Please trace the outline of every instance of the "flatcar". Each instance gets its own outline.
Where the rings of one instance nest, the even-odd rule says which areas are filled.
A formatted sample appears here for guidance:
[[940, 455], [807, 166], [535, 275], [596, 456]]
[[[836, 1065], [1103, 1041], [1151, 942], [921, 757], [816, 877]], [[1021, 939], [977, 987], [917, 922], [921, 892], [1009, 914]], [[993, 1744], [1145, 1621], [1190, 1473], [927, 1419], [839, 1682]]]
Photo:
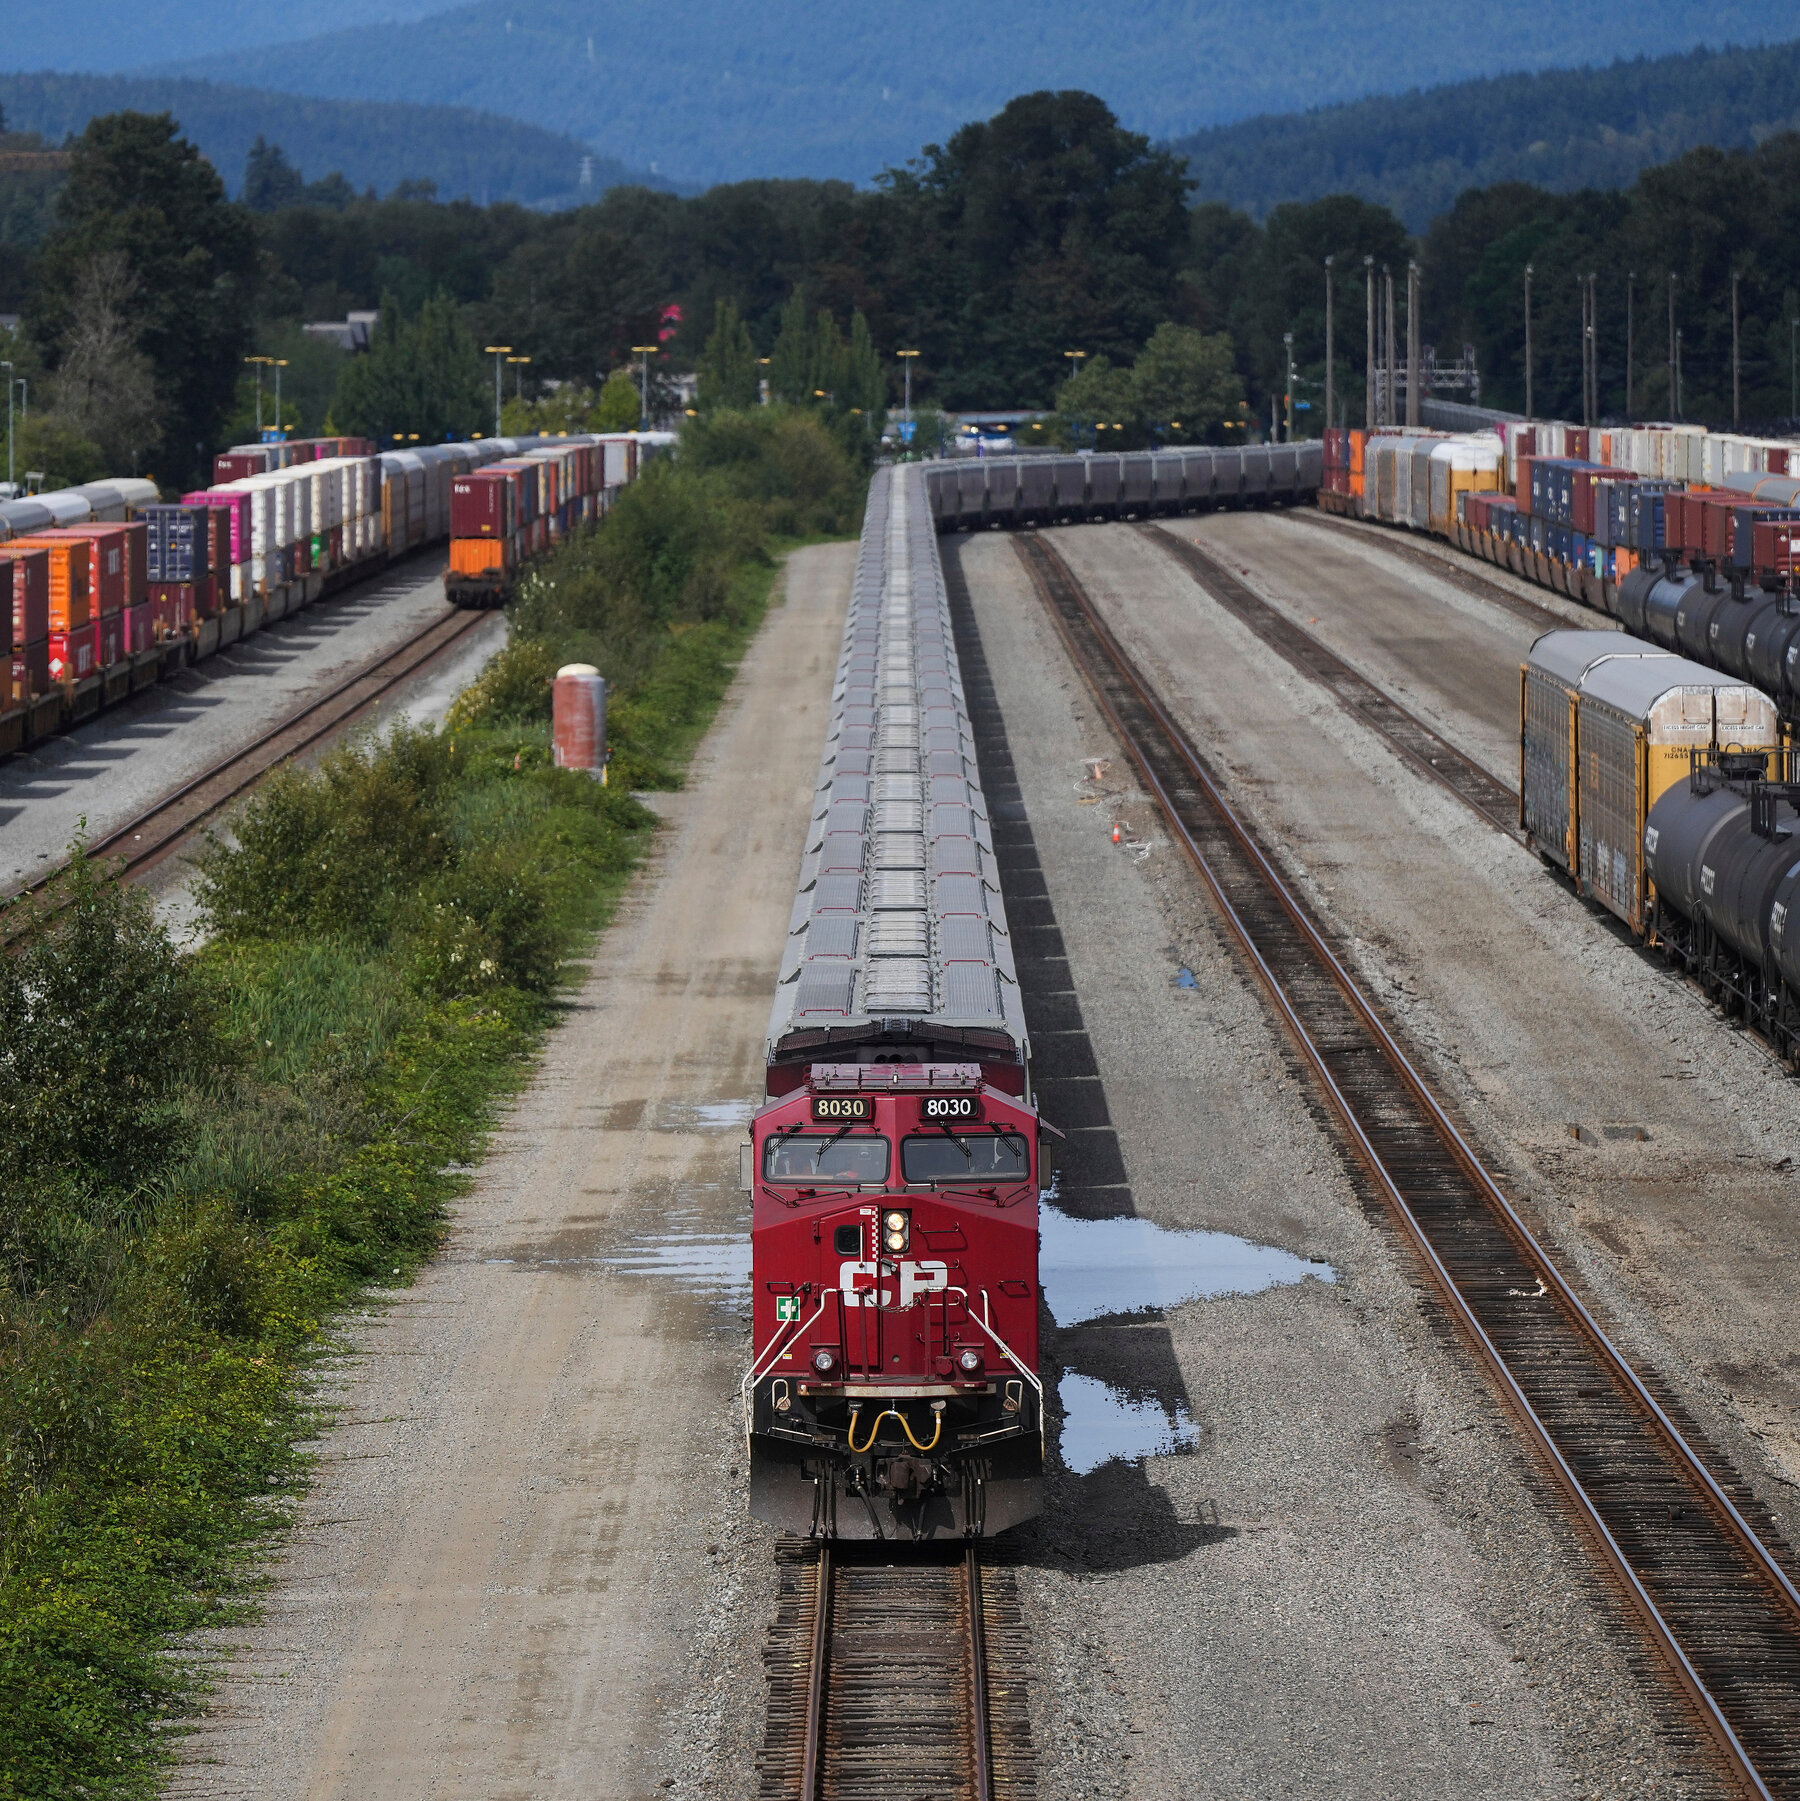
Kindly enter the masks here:
[[991, 1535], [1033, 1515], [1041, 1503], [1044, 1417], [1038, 1341], [1038, 1212], [1053, 1131], [1037, 1116], [1024, 1015], [923, 470], [910, 466], [877, 470], [870, 491], [827, 734], [767, 1043], [765, 1098], [741, 1153], [740, 1185], [752, 1195], [753, 1349], [743, 1386], [754, 1514], [789, 1531], [828, 1538], [923, 1540]]

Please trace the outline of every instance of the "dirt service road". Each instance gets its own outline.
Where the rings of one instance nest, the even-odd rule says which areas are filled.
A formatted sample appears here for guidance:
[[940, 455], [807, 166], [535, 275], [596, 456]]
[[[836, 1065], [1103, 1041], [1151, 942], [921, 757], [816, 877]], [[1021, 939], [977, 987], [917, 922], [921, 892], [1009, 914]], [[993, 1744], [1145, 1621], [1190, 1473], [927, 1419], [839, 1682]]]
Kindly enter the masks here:
[[745, 1514], [736, 1390], [747, 1338], [739, 1318], [748, 1217], [734, 1186], [740, 1123], [760, 1093], [764, 1033], [825, 726], [855, 545], [801, 551], [702, 751], [654, 859], [598, 947], [589, 978], [456, 1215], [445, 1253], [383, 1314], [356, 1328], [319, 1474], [261, 1624], [225, 1668], [218, 1706], [189, 1750], [177, 1792], [301, 1801], [663, 1796], [745, 1789], [761, 1716], [760, 1653], [768, 1593], [768, 1548]]

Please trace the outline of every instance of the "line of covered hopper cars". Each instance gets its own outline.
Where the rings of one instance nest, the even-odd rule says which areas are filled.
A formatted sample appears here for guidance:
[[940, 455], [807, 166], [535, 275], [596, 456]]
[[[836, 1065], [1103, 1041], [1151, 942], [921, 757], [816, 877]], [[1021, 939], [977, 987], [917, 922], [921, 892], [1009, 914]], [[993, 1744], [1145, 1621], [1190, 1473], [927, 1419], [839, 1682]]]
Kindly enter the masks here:
[[598, 437], [492, 439], [378, 453], [364, 440], [338, 438], [236, 446], [216, 457], [212, 484], [165, 503], [152, 481], [124, 478], [0, 502], [0, 576], [13, 602], [0, 615], [8, 656], [0, 660], [0, 752], [19, 749], [411, 552], [453, 538], [456, 484], [487, 475], [509, 496], [505, 516], [515, 522], [488, 574], [460, 590], [454, 566], [445, 579], [452, 600], [486, 605], [502, 599], [522, 560], [609, 507], [612, 494], [669, 440], [657, 434]]
[[1152, 516], [1233, 507], [1310, 503], [1319, 490], [1323, 475], [1323, 447], [1317, 440], [1301, 443], [1237, 447], [1192, 447], [1146, 452], [957, 459], [925, 466], [927, 492], [934, 522], [940, 532]]

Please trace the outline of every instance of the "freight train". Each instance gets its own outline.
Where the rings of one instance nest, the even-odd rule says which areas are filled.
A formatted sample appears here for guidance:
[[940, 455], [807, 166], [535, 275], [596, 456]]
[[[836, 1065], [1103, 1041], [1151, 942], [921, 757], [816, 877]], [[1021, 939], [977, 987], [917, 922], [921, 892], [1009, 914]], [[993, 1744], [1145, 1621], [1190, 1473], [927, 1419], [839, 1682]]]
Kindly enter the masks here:
[[827, 1538], [928, 1540], [995, 1534], [1039, 1510], [1044, 1452], [1043, 1388], [1038, 1369], [1038, 1212], [1052, 1130], [1036, 1113], [1028, 1041], [989, 821], [955, 647], [924, 469], [878, 469], [871, 484], [827, 733], [767, 1040], [765, 1096], [741, 1153], [740, 1186], [752, 1196], [753, 1347], [743, 1386], [754, 1514], [786, 1530]]
[[960, 460], [927, 466], [926, 477], [932, 516], [940, 532], [1039, 525], [1173, 514], [1233, 506], [1309, 503], [1319, 493], [1324, 475], [1323, 446], [1317, 440], [1288, 444], [1234, 447], [1187, 447], [1153, 452], [1025, 456]]
[[[454, 604], [492, 605], [504, 600], [523, 563], [580, 523], [603, 515], [619, 488], [673, 441], [667, 433], [550, 438], [498, 438], [377, 453], [367, 440], [339, 438], [235, 446], [215, 458], [212, 484], [165, 504], [153, 482], [131, 477], [0, 502], [0, 585], [13, 599], [0, 615], [7, 656], [0, 658], [0, 753], [21, 748], [424, 546], [452, 540], [446, 592]], [[500, 497], [505, 530], [470, 550], [458, 541], [456, 486], [471, 480]]]

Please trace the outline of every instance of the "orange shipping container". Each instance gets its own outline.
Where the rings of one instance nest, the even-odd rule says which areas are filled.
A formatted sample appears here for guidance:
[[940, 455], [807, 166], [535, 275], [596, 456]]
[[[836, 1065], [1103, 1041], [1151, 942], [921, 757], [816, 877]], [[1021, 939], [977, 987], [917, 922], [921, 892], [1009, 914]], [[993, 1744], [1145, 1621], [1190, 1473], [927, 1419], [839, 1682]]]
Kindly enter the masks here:
[[53, 634], [77, 631], [89, 624], [91, 616], [89, 578], [92, 546], [85, 537], [44, 533], [13, 538], [7, 542], [14, 548], [44, 549], [49, 552], [50, 582], [50, 629]]
[[[129, 602], [131, 575], [130, 541], [134, 528], [125, 523], [89, 523], [58, 528], [62, 532], [87, 539], [90, 545], [89, 590], [91, 615], [98, 618], [121, 612]], [[147, 536], [147, 526], [140, 525], [134, 529]]]
[[509, 553], [516, 540], [492, 538], [452, 538], [450, 546], [450, 568], [455, 573], [471, 575], [508, 567], [512, 560]]

